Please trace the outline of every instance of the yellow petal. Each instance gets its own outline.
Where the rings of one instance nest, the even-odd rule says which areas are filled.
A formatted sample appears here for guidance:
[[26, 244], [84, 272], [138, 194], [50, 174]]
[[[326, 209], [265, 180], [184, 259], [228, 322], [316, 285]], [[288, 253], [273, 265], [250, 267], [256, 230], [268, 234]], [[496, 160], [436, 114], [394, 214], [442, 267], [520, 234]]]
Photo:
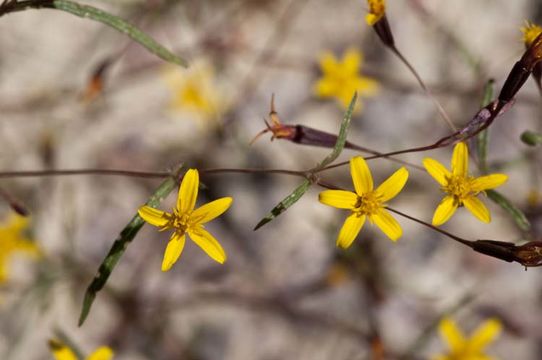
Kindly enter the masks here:
[[362, 76], [357, 80], [357, 84], [356, 89], [357, 89], [360, 96], [364, 96], [368, 97], [373, 96], [377, 94], [379, 90], [379, 83], [375, 80], [369, 77], [366, 77]]
[[323, 78], [319, 80], [318, 80], [314, 87], [314, 92], [317, 97], [322, 97], [322, 98], [334, 96], [335, 95], [337, 91], [336, 82], [328, 78]]
[[353, 209], [356, 205], [359, 199], [357, 194], [349, 191], [339, 190], [324, 190], [319, 195], [319, 201], [323, 204], [337, 208], [344, 209]]
[[0, 261], [0, 284], [1, 284], [7, 281], [8, 277], [8, 270], [7, 266], [6, 261]]
[[393, 198], [402, 190], [408, 179], [409, 174], [406, 168], [402, 167], [393, 174], [376, 189], [377, 196], [381, 202], [385, 202]]
[[453, 197], [451, 196], [446, 196], [440, 203], [435, 211], [432, 221], [433, 226], [439, 226], [443, 224], [448, 221], [455, 212], [458, 206]]
[[352, 243], [355, 239], [359, 233], [366, 219], [365, 215], [360, 216], [354, 213], [353, 213], [347, 217], [341, 229], [337, 238], [336, 245], [344, 249], [348, 248]]
[[374, 14], [370, 13], [369, 12], [366, 16], [366, 21], [369, 26], [373, 26], [380, 18]]
[[4, 225], [5, 227], [9, 228], [9, 230], [16, 233], [17, 232], [21, 232], [25, 230], [28, 226], [30, 221], [29, 217], [19, 215], [15, 213], [12, 213]]
[[197, 169], [189, 169], [184, 176], [181, 183], [178, 195], [177, 206], [177, 210], [182, 214], [188, 213], [194, 209], [198, 193], [199, 181], [199, 174]]
[[473, 196], [463, 200], [463, 205], [477, 218], [482, 222], [489, 223], [491, 219], [490, 213], [486, 206], [476, 197]]
[[182, 71], [176, 66], [166, 65], [163, 69], [161, 73], [163, 81], [170, 87], [173, 92], [179, 87], [183, 85], [185, 81], [186, 73]]
[[387, 210], [382, 208], [375, 214], [370, 216], [370, 220], [378, 226], [382, 232], [388, 236], [391, 240], [396, 241], [402, 236], [402, 229], [400, 225], [391, 215]]
[[499, 335], [502, 329], [502, 324], [497, 318], [493, 318], [486, 321], [477, 328], [469, 340], [469, 350], [475, 353], [483, 351], [483, 349]]
[[222, 264], [226, 261], [227, 257], [225, 252], [220, 244], [209, 232], [202, 228], [199, 228], [195, 230], [189, 230], [189, 235], [192, 240], [201, 248], [214, 260]]
[[464, 348], [466, 340], [463, 334], [454, 321], [447, 317], [444, 317], [439, 323], [439, 331], [442, 337], [447, 343], [452, 353], [460, 351]]
[[214, 219], [224, 213], [231, 206], [233, 199], [230, 197], [225, 197], [215, 200], [200, 207], [192, 212], [191, 219], [194, 223], [199, 224], [203, 224], [208, 222]]
[[171, 215], [163, 211], [147, 206], [143, 206], [138, 209], [138, 213], [140, 217], [151, 225], [159, 227], [163, 227], [167, 226], [171, 219]]
[[442, 186], [446, 186], [451, 175], [451, 174], [441, 163], [436, 160], [430, 158], [426, 158], [423, 160], [423, 164], [428, 173]]
[[349, 48], [345, 53], [343, 57], [342, 67], [342, 71], [345, 75], [349, 74], [353, 77], [357, 77], [361, 62], [362, 62], [362, 55], [360, 51], [353, 48]]
[[463, 142], [459, 142], [454, 148], [453, 154], [451, 162], [451, 166], [453, 174], [462, 177], [466, 177], [468, 173], [468, 146]]
[[360, 196], [373, 190], [373, 181], [371, 173], [365, 160], [359, 156], [355, 156], [350, 161], [351, 174], [356, 193]]
[[68, 347], [62, 343], [56, 340], [50, 340], [49, 343], [49, 347], [53, 354], [54, 359], [57, 360], [78, 360], [78, 359], [74, 352]]
[[171, 269], [171, 268], [179, 258], [183, 250], [185, 243], [185, 234], [180, 232], [175, 232], [172, 236], [167, 246], [165, 251], [161, 270], [165, 272]]
[[[353, 96], [356, 90], [357, 89], [353, 88], [349, 90], [347, 90], [343, 89], [340, 93], [336, 95], [336, 97], [343, 108], [343, 109], [347, 109], [349, 106]], [[359, 96], [354, 105], [354, 112], [357, 113], [361, 110], [362, 106], [362, 102], [360, 101]]]
[[104, 346], [99, 348], [92, 353], [92, 354], [87, 357], [87, 360], [110, 360], [112, 359], [114, 354], [111, 348], [107, 347]]
[[508, 176], [504, 174], [493, 174], [485, 176], [479, 177], [473, 180], [471, 185], [473, 191], [478, 192], [486, 190], [493, 189], [504, 184], [508, 180]]
[[41, 256], [42, 254], [40, 249], [34, 241], [26, 239], [19, 239], [15, 244], [14, 250], [18, 251], [23, 252], [28, 256], [35, 258]]
[[337, 65], [338, 67], [337, 61], [333, 53], [326, 51], [320, 57], [320, 67], [324, 75], [329, 75], [327, 74], [333, 73], [337, 71]]

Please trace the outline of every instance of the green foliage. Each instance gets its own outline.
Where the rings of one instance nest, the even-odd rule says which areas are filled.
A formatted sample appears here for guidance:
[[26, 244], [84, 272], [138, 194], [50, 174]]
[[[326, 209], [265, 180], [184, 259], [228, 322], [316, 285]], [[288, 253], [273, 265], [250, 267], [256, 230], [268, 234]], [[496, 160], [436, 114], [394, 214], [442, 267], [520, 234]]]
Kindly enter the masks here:
[[542, 134], [536, 132], [530, 131], [526, 131], [521, 134], [521, 140], [526, 144], [533, 147], [542, 144]]
[[[478, 157], [479, 166], [481, 173], [486, 173], [488, 169], [487, 168], [487, 158], [489, 139], [488, 140], [489, 133], [489, 129], [486, 129], [479, 133], [476, 139], [476, 145]], [[482, 107], [486, 107], [491, 101], [493, 97], [494, 89], [494, 80], [489, 80], [486, 84], [481, 104]]]
[[526, 231], [530, 229], [531, 225], [524, 213], [518, 208], [509, 201], [505, 196], [498, 192], [494, 190], [488, 190], [486, 192], [489, 198], [504, 209], [505, 211], [509, 213], [516, 224], [521, 230]]
[[0, 16], [8, 13], [32, 9], [47, 8], [61, 10], [83, 18], [86, 18], [100, 22], [126, 35], [143, 46], [152, 53], [164, 60], [184, 67], [188, 67], [188, 63], [182, 58], [174, 54], [159, 43], [147, 34], [135, 26], [124, 20], [103, 10], [88, 5], [84, 5], [68, 0], [28, 0], [26, 1], [17, 1], [6, 4], [0, 12]]
[[[97, 272], [94, 278], [88, 287], [85, 294], [79, 321], [79, 327], [83, 324], [89, 313], [92, 305], [95, 299], [96, 295], [105, 285], [114, 268], [126, 250], [128, 246], [135, 237], [145, 223], [143, 219], [137, 213], [124, 228], [121, 232], [119, 236], [114, 242], [111, 248], [99, 267]], [[156, 208], [164, 198], [165, 198], [178, 186], [177, 181], [178, 175], [183, 166], [180, 166], [173, 176], [169, 177], [161, 183], [152, 196], [148, 200], [146, 205]]]

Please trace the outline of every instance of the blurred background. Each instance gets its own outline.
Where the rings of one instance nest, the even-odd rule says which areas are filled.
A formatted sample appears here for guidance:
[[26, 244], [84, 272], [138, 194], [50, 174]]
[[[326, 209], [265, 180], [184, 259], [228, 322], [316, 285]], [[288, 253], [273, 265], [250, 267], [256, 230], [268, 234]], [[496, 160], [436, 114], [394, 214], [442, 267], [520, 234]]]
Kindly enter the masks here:
[[[229, 261], [219, 266], [189, 240], [179, 262], [166, 274], [159, 270], [169, 235], [146, 225], [126, 251], [81, 329], [76, 326], [84, 292], [119, 232], [159, 184], [161, 180], [105, 176], [1, 178], [0, 187], [31, 210], [26, 236], [39, 250], [0, 256], [7, 274], [0, 287], [0, 359], [53, 359], [46, 342], [53, 337], [68, 339], [86, 355], [103, 344], [112, 347], [118, 359], [266, 359], [426, 359], [447, 350], [434, 325], [447, 313], [468, 333], [489, 317], [500, 318], [504, 330], [486, 352], [500, 359], [540, 359], [542, 351], [542, 275], [537, 268], [528, 269], [475, 253], [435, 232], [397, 216], [405, 235], [394, 244], [375, 227], [367, 224], [349, 250], [335, 248], [336, 235], [347, 213], [317, 203], [317, 186], [280, 217], [254, 233], [255, 224], [298, 185], [299, 179], [275, 174], [218, 174], [203, 176], [198, 205], [226, 195], [235, 199], [231, 210], [207, 226], [227, 251]], [[318, 61], [327, 50], [340, 60], [349, 48], [362, 52], [361, 74], [378, 82], [378, 92], [361, 99], [362, 107], [353, 117], [349, 141], [382, 152], [429, 144], [450, 131], [405, 66], [382, 44], [364, 19], [368, 5], [362, 0], [203, 0], [197, 1], [127, 0], [87, 2], [131, 21], [191, 63], [187, 70], [165, 63], [123, 35], [103, 25], [54, 10], [29, 10], [0, 17], [0, 171], [95, 168], [166, 171], [182, 162], [191, 167], [310, 169], [330, 151], [261, 136], [252, 146], [248, 144], [265, 125], [272, 93], [281, 121], [337, 133], [345, 109], [336, 100], [316, 97], [314, 86], [322, 74]], [[387, 15], [399, 49], [409, 59], [458, 126], [467, 122], [479, 108], [485, 83], [493, 77], [497, 91], [524, 50], [520, 29], [526, 20], [542, 24], [542, 3], [535, 0], [405, 0], [388, 2]], [[484, 225], [462, 208], [443, 228], [464, 238], [504, 240], [517, 243], [541, 238], [542, 194], [540, 150], [523, 145], [519, 135], [526, 130], [541, 131], [541, 100], [537, 87], [530, 79], [520, 92], [512, 109], [493, 124], [490, 130], [489, 159], [491, 170], [509, 174], [509, 182], [499, 190], [530, 217], [531, 231], [521, 231], [506, 212], [486, 198], [494, 221]], [[406, 188], [392, 203], [394, 208], [428, 222], [442, 196], [437, 185], [426, 172], [409, 166], [410, 178]], [[377, 185], [401, 165], [380, 158], [369, 162]], [[448, 165], [452, 148], [406, 155], [400, 158], [418, 165], [428, 155]], [[351, 190], [352, 186], [347, 166], [323, 173], [323, 180]], [[4, 200], [0, 203], [0, 217], [8, 228], [12, 211]], [[176, 191], [159, 208], [169, 211], [175, 203]], [[341, 161], [360, 153], [344, 150]]]

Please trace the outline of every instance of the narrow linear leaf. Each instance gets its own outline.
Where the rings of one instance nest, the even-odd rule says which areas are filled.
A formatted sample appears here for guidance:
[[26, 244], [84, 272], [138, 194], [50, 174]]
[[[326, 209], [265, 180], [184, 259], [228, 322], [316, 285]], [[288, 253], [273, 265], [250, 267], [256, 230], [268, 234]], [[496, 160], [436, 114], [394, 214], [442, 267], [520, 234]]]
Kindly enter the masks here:
[[521, 140], [526, 144], [533, 147], [542, 144], [542, 134], [540, 133], [535, 132], [531, 131], [524, 131], [521, 135]]
[[356, 102], [357, 98], [357, 92], [355, 92], [352, 98], [348, 108], [343, 118], [340, 129], [338, 137], [332, 152], [320, 163], [317, 166], [314, 170], [317, 170], [323, 168], [333, 162], [341, 153], [345, 145], [349, 127]]
[[164, 60], [184, 67], [188, 66], [187, 62], [167, 49], [147, 34], [135, 26], [124, 20], [103, 10], [88, 5], [84, 5], [68, 0], [28, 0], [24, 1], [18, 1], [13, 4], [6, 6], [5, 13], [20, 11], [32, 8], [36, 9], [43, 8], [58, 9], [80, 17], [86, 18], [100, 22], [115, 29], [120, 32], [125, 34], [143, 46], [152, 53]]
[[[488, 128], [479, 133], [476, 139], [476, 145], [478, 157], [478, 163], [479, 168], [482, 173], [486, 173], [488, 168], [487, 161], [487, 157], [489, 141], [489, 137]], [[481, 106], [484, 107], [488, 105], [491, 101], [493, 97], [494, 89], [494, 80], [489, 80], [486, 84], [484, 88], [484, 92], [483, 97], [481, 102]]]
[[278, 205], [273, 208], [269, 214], [265, 217], [255, 226], [254, 230], [257, 230], [264, 225], [268, 223], [281, 214], [285, 211], [296, 202], [307, 192], [311, 185], [310, 180], [306, 180], [298, 186], [293, 192], [281, 201]]
[[504, 196], [498, 192], [494, 190], [487, 190], [486, 192], [489, 198], [509, 213], [516, 224], [521, 230], [526, 231], [530, 229], [531, 225], [524, 213], [518, 208], [514, 205]]
[[[124, 253], [127, 247], [144, 225], [144, 221], [137, 213], [124, 228], [113, 244], [111, 248], [99, 267], [96, 274], [86, 291], [79, 320], [79, 327], [83, 324], [87, 317], [97, 294], [105, 285], [114, 268]], [[177, 176], [166, 178], [155, 191], [153, 195], [149, 198], [146, 204], [151, 207], [157, 207], [162, 200], [166, 197], [178, 186], [176, 180]], [[178, 174], [181, 168], [175, 173]]]

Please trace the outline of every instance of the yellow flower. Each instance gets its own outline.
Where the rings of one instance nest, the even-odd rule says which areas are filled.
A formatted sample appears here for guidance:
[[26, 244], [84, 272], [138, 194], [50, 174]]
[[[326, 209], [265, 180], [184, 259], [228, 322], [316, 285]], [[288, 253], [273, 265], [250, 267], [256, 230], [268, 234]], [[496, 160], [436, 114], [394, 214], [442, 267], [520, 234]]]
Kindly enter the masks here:
[[[49, 346], [53, 354], [55, 360], [78, 360], [78, 358], [72, 349], [60, 342], [55, 340], [49, 340]], [[112, 359], [114, 354], [111, 348], [103, 346], [97, 349], [85, 359], [87, 360], [108, 360]]]
[[198, 114], [202, 120], [211, 121], [218, 121], [220, 113], [226, 108], [225, 99], [223, 95], [216, 85], [214, 71], [212, 67], [208, 64], [200, 61], [195, 63], [190, 69], [182, 69], [178, 67], [168, 67], [165, 73], [165, 80], [172, 92], [172, 96], [170, 105], [173, 110], [178, 111], [188, 111]]
[[347, 218], [340, 231], [337, 240], [337, 246], [344, 248], [348, 248], [356, 237], [364, 224], [367, 216], [371, 222], [376, 224], [391, 240], [395, 241], [402, 236], [402, 230], [399, 224], [390, 214], [385, 208], [387, 201], [395, 197], [403, 188], [408, 178], [408, 171], [403, 166], [385, 181], [375, 190], [373, 188], [373, 181], [371, 173], [366, 162], [362, 157], [356, 156], [350, 160], [351, 174], [355, 192], [340, 190], [328, 190], [324, 191], [319, 194], [319, 201], [326, 205], [338, 208], [351, 210], [351, 214]]
[[378, 89], [378, 84], [375, 80], [360, 75], [360, 68], [363, 56], [361, 52], [355, 49], [349, 49], [344, 55], [342, 61], [338, 61], [331, 52], [325, 52], [320, 59], [320, 66], [323, 76], [316, 83], [314, 87], [314, 91], [317, 96], [323, 98], [327, 98], [331, 97], [336, 98], [345, 109], [347, 108], [355, 91], [357, 91], [359, 96], [371, 96], [375, 95]]
[[521, 28], [521, 30], [523, 34], [523, 40], [527, 48], [528, 47], [529, 47], [542, 31], [542, 27], [539, 26], [528, 21], [525, 21], [525, 26]]
[[477, 328], [470, 338], [466, 338], [454, 321], [446, 317], [439, 322], [439, 330], [442, 338], [447, 342], [450, 349], [448, 354], [436, 356], [432, 360], [490, 360], [494, 358], [483, 353], [485, 347], [497, 337], [501, 331], [502, 326], [499, 320], [493, 318], [486, 321]]
[[25, 232], [29, 224], [29, 218], [20, 216], [13, 213], [4, 223], [0, 225], [0, 283], [7, 281], [9, 274], [8, 267], [10, 259], [14, 253], [21, 252], [36, 258], [40, 253], [36, 244], [25, 236]]
[[385, 12], [385, 1], [383, 0], [368, 0], [369, 9], [369, 13], [366, 16], [366, 21], [369, 26], [372, 26], [377, 22], [384, 16]]
[[168, 271], [179, 258], [184, 247], [186, 234], [214, 260], [222, 264], [226, 259], [226, 255], [223, 249], [219, 243], [209, 232], [205, 230], [203, 225], [224, 213], [230, 206], [233, 200], [231, 197], [224, 197], [206, 204], [194, 210], [198, 193], [199, 181], [199, 172], [195, 169], [190, 169], [184, 176], [180, 186], [176, 207], [172, 214], [147, 206], [142, 206], [138, 211], [139, 214], [145, 221], [154, 226], [161, 227], [160, 231], [171, 229], [175, 229], [166, 248], [162, 265], [162, 271]]
[[422, 163], [428, 172], [441, 186], [441, 190], [447, 194], [437, 207], [432, 220], [433, 225], [438, 226], [443, 224], [449, 220], [459, 206], [465, 206], [476, 218], [488, 224], [491, 220], [489, 211], [486, 207], [476, 196], [481, 192], [498, 187], [507, 181], [508, 177], [504, 174], [494, 174], [483, 176], [477, 178], [469, 176], [468, 171], [468, 148], [466, 144], [462, 142], [457, 144], [454, 148], [451, 164], [452, 172], [448, 171], [440, 162], [430, 158], [425, 158]]

